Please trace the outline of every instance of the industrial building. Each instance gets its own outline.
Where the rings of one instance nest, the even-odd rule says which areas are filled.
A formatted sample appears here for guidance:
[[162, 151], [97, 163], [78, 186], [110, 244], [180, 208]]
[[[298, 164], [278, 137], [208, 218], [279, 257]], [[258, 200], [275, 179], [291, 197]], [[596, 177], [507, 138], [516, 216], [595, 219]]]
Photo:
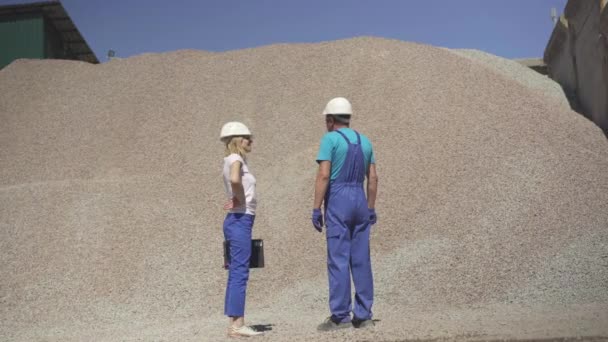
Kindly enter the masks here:
[[46, 1], [30, 3], [0, 6], [0, 68], [4, 67], [16, 59], [21, 58], [48, 59], [65, 59], [85, 61], [91, 63], [99, 63], [97, 58], [67, 13], [60, 1]]
[[608, 11], [607, 6], [608, 0], [569, 0], [560, 19], [555, 26], [544, 53], [544, 60], [547, 66], [549, 76], [561, 85], [569, 99], [573, 108], [591, 120], [608, 135]]

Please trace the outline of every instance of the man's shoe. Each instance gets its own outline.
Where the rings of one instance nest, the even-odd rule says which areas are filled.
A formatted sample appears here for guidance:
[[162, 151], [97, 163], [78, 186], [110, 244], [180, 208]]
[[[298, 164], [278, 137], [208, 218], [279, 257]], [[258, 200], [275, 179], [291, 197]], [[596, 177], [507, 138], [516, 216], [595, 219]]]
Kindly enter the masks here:
[[250, 327], [246, 326], [236, 327], [233, 326], [229, 328], [228, 332], [228, 336], [231, 337], [250, 337], [263, 335], [265, 333], [256, 331]]
[[320, 331], [330, 331], [342, 329], [346, 328], [350, 328], [352, 326], [351, 322], [347, 322], [339, 323], [334, 322], [331, 317], [327, 317], [324, 322], [319, 325], [318, 324], [317, 330]]
[[375, 326], [375, 324], [373, 320], [371, 319], [364, 320], [354, 319], [352, 322], [352, 323], [355, 328], [370, 328]]

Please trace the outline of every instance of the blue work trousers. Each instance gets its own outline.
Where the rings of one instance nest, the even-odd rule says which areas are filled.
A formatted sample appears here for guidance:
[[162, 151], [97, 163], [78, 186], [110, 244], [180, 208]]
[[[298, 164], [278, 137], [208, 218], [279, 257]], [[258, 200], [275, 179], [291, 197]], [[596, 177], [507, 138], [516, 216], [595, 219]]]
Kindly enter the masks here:
[[[348, 185], [340, 184], [341, 190], [334, 190], [338, 196], [330, 196], [330, 202], [326, 212], [329, 289], [330, 296], [329, 303], [332, 319], [337, 322], [349, 322], [351, 310], [351, 274], [355, 289], [355, 304], [353, 310], [353, 317], [360, 320], [371, 319], [374, 291], [370, 252], [370, 225], [366, 200], [365, 202], [361, 185]], [[339, 196], [349, 192], [350, 196]], [[359, 194], [352, 196], [354, 192]]]
[[223, 229], [225, 240], [229, 242], [230, 248], [230, 260], [225, 300], [225, 315], [232, 317], [240, 317], [244, 316], [245, 307], [246, 289], [249, 276], [249, 267], [251, 255], [251, 246], [252, 232], [255, 216], [248, 214], [237, 214], [231, 213], [226, 216], [224, 223]]

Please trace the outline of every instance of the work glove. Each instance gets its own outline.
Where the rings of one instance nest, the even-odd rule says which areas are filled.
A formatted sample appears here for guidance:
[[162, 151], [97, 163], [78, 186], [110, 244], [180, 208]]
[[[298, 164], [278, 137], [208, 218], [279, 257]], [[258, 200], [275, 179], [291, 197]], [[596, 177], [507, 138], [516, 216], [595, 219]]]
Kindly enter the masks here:
[[322, 232], [323, 222], [323, 217], [321, 211], [321, 209], [313, 209], [312, 214], [312, 221], [313, 225], [318, 232]]
[[368, 208], [369, 212], [369, 218], [371, 225], [372, 225], [376, 224], [377, 220], [377, 215], [374, 208]]

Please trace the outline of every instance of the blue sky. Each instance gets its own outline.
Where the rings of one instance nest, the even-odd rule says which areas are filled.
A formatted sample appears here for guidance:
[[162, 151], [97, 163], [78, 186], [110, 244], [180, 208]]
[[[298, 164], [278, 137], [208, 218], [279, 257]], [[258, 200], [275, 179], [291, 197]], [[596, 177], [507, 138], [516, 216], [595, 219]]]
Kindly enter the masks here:
[[[452, 48], [464, 48], [477, 49], [508, 58], [541, 57], [553, 27], [550, 15], [551, 8], [556, 7], [558, 14], [562, 13], [567, 0], [471, 0], [449, 1], [413, 0], [145, 0], [62, 0], [64, 6], [101, 62], [106, 61], [107, 51], [112, 48], [120, 58], [145, 53], [189, 49], [213, 51], [225, 51], [279, 43], [316, 42], [363, 36], [377, 36]], [[0, 0], [0, 5], [27, 2], [16, 0]]]

